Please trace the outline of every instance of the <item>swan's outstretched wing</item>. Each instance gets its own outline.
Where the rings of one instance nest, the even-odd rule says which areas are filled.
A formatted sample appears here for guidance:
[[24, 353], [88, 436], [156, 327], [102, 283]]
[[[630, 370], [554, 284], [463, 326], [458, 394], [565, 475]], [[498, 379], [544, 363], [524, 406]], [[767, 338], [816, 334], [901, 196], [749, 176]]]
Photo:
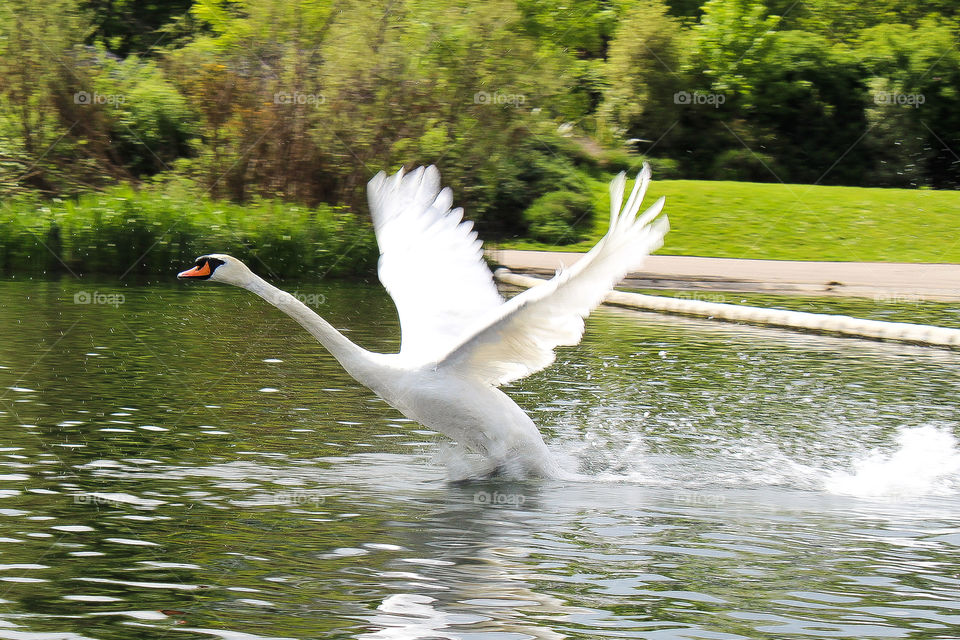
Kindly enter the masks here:
[[476, 376], [488, 384], [501, 385], [526, 376], [547, 367], [554, 359], [553, 348], [562, 345], [574, 345], [580, 341], [584, 328], [583, 320], [602, 300], [603, 296], [649, 253], [659, 247], [668, 228], [666, 217], [657, 218], [664, 204], [662, 197], [642, 215], [636, 216], [650, 177], [649, 167], [644, 166], [627, 204], [620, 210], [626, 180], [623, 172], [611, 182], [611, 225], [609, 231], [594, 248], [571, 267], [542, 284], [532, 287], [508, 301], [470, 337], [441, 360], [439, 367], [448, 367], [465, 375]]
[[469, 221], [462, 221], [463, 209], [451, 209], [452, 195], [449, 188], [440, 189], [440, 172], [433, 166], [425, 168], [421, 167], [405, 175], [403, 170], [389, 177], [381, 171], [368, 184], [368, 197], [380, 252], [378, 271], [380, 280], [390, 294], [398, 310], [402, 333], [401, 352], [427, 358], [441, 356], [465, 338], [472, 324], [504, 303], [483, 260], [481, 244]]

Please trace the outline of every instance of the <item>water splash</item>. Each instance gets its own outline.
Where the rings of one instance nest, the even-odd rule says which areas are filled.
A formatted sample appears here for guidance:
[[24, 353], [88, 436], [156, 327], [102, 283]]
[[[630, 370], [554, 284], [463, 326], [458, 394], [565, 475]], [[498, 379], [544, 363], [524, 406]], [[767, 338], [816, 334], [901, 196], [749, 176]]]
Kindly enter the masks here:
[[896, 438], [897, 448], [892, 452], [874, 451], [854, 462], [852, 472], [836, 471], [830, 474], [825, 482], [825, 488], [831, 493], [861, 497], [911, 497], [952, 495], [960, 489], [960, 449], [957, 438], [947, 429], [929, 426], [901, 429]]
[[688, 490], [779, 487], [857, 497], [880, 498], [930, 497], [960, 494], [960, 441], [947, 426], [902, 427], [894, 439], [895, 446], [868, 450], [854, 456], [841, 468], [824, 454], [832, 448], [850, 449], [856, 447], [855, 440], [835, 425], [827, 431], [834, 435], [833, 446], [813, 446], [804, 451], [785, 451], [767, 435], [697, 444], [691, 452], [681, 454], [652, 450], [643, 435], [589, 429], [579, 441], [567, 440], [554, 449], [566, 460], [574, 460], [579, 472], [575, 479], [587, 481], [638, 483], [644, 486]]

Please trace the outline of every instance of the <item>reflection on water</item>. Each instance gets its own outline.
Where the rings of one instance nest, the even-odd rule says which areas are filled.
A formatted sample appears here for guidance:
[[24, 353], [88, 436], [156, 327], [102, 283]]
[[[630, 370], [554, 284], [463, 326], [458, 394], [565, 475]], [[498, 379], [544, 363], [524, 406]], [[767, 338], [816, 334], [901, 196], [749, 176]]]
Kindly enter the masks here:
[[[410, 423], [352, 380], [296, 324], [241, 290], [153, 283], [116, 289], [105, 283], [0, 282], [0, 638], [497, 638], [951, 638], [960, 624], [960, 576], [956, 559], [960, 536], [960, 450], [956, 437], [958, 353], [604, 309], [590, 320], [584, 344], [561, 352], [557, 365], [511, 389], [567, 465], [585, 476], [578, 482], [447, 481], [444, 461], [454, 455], [441, 437]], [[395, 350], [398, 334], [390, 301], [374, 286], [322, 283], [298, 288], [325, 305], [319, 310], [368, 349]]]

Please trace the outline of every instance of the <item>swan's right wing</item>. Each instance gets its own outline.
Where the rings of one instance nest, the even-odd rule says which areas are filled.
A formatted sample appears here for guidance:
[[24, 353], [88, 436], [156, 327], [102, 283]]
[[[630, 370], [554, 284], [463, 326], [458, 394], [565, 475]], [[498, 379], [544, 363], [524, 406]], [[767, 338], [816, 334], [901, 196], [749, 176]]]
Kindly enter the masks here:
[[380, 252], [378, 271], [380, 279], [396, 304], [401, 325], [401, 352], [423, 360], [440, 357], [465, 338], [471, 325], [504, 303], [484, 260], [480, 243], [470, 221], [462, 221], [463, 209], [453, 209], [450, 188], [441, 189], [439, 172], [434, 166], [418, 168], [406, 174], [402, 170], [390, 177], [381, 171], [368, 184], [368, 197]]
[[567, 270], [559, 273], [552, 279], [529, 289], [511, 299], [473, 335], [438, 363], [465, 376], [474, 376], [491, 385], [501, 385], [522, 378], [546, 367], [554, 361], [554, 348], [561, 345], [575, 345], [580, 341], [584, 328], [584, 318], [600, 303], [607, 292], [651, 252], [660, 246], [668, 227], [666, 217], [657, 218], [665, 201], [660, 199], [638, 218], [637, 213], [649, 180], [649, 169], [645, 166], [626, 205], [620, 210], [625, 182], [625, 174], [620, 174], [611, 184], [611, 227], [605, 237], [588, 253]]

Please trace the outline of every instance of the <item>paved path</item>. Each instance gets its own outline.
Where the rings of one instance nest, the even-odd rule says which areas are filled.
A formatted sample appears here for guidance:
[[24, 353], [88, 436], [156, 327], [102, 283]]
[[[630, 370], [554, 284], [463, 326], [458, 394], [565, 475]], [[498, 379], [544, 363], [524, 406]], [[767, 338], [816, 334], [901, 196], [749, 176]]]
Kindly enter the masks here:
[[[960, 264], [946, 264], [823, 262], [754, 260], [676, 256], [651, 256], [645, 262], [642, 271], [629, 274], [623, 285], [630, 287], [697, 290], [820, 295], [854, 296], [905, 302], [960, 300]], [[571, 265], [583, 254], [575, 253], [505, 250], [491, 250], [486, 253], [495, 262], [518, 273], [553, 273], [559, 265]]]

